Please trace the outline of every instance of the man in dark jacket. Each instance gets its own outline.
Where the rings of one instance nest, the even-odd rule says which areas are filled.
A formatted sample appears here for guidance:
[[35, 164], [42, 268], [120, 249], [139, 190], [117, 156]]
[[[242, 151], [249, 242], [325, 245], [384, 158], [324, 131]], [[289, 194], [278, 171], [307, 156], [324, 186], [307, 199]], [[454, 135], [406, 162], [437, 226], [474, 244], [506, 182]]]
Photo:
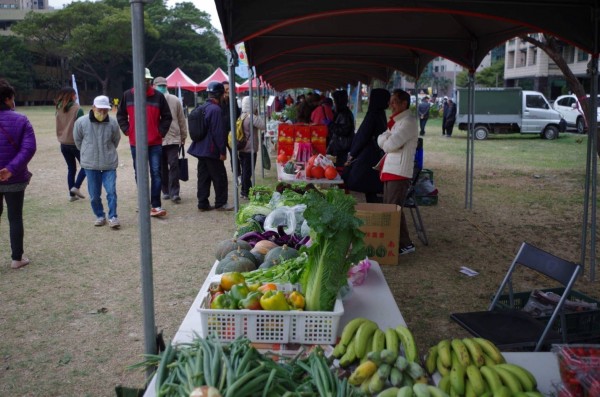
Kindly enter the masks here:
[[328, 133], [327, 154], [336, 156], [335, 167], [342, 167], [346, 162], [348, 153], [351, 147], [355, 129], [355, 123], [354, 116], [348, 105], [348, 93], [344, 90], [338, 90], [332, 94], [334, 105], [334, 120], [328, 126]]
[[422, 100], [417, 109], [418, 111], [419, 120], [420, 124], [420, 135], [423, 136], [425, 135], [425, 127], [429, 117], [429, 113], [431, 105], [430, 105], [428, 96], [425, 96]]
[[[153, 78], [148, 68], [145, 69], [147, 139], [148, 149], [148, 158], [150, 171], [151, 183], [150, 193], [151, 199], [151, 208], [150, 215], [154, 217], [162, 217], [168, 213], [161, 206], [161, 174], [162, 140], [169, 130], [172, 120], [171, 112], [167, 101], [163, 94], [153, 88], [152, 84]], [[120, 103], [117, 113], [117, 120], [121, 130], [129, 139], [134, 168], [137, 182], [136, 157], [135, 109], [134, 102], [134, 88], [124, 91], [123, 97]]]
[[444, 115], [443, 113], [444, 121], [444, 128], [446, 133], [446, 137], [451, 137], [453, 131], [453, 127], [456, 121], [457, 109], [456, 104], [450, 99], [447, 100], [448, 106], [444, 110]]
[[[198, 158], [197, 175], [197, 189], [198, 209], [202, 212], [214, 209], [218, 211], [233, 211], [233, 206], [227, 204], [228, 196], [228, 182], [224, 162], [227, 157], [225, 122], [222, 115], [221, 102], [225, 91], [222, 83], [212, 82], [207, 86], [208, 100], [208, 105], [205, 109], [205, 119], [207, 134], [205, 138], [200, 141], [192, 143], [188, 150], [188, 154]], [[215, 206], [211, 206], [209, 202], [211, 183], [214, 184], [215, 194]]]

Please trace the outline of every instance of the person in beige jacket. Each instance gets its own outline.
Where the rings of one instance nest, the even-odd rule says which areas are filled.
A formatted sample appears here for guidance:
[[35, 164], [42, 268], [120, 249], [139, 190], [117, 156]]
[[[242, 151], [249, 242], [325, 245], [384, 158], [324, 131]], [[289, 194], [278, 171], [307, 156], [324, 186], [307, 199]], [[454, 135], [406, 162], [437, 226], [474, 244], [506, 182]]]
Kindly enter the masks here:
[[[241, 197], [248, 200], [249, 191], [252, 186], [252, 174], [254, 170], [257, 159], [258, 150], [260, 145], [259, 140], [259, 130], [265, 130], [266, 126], [264, 118], [258, 114], [258, 99], [253, 99], [253, 109], [251, 109], [250, 98], [251, 97], [247, 96], [242, 99], [241, 113], [240, 117], [243, 121], [243, 127], [246, 138], [246, 145], [238, 153], [241, 169]], [[251, 130], [250, 117], [250, 112], [254, 113], [252, 119], [254, 128]]]
[[[380, 170], [380, 178], [384, 185], [383, 202], [403, 206], [413, 176], [415, 152], [418, 144], [418, 128], [415, 117], [409, 112], [410, 98], [409, 93], [395, 88], [390, 99], [390, 106], [392, 114], [388, 122], [388, 129], [378, 137], [377, 142], [385, 154], [375, 168]], [[402, 209], [401, 217], [399, 250], [400, 254], [407, 254], [415, 251], [415, 247], [410, 238], [405, 216]]]
[[183, 110], [183, 106], [178, 97], [169, 93], [167, 87], [167, 80], [163, 77], [157, 77], [153, 80], [155, 89], [164, 94], [169, 106], [173, 118], [169, 130], [163, 139], [162, 148], [161, 173], [161, 188], [163, 195], [163, 199], [171, 199], [175, 204], [181, 201], [180, 194], [179, 171], [179, 162], [178, 160], [180, 147], [183, 146], [188, 135], [188, 125]]

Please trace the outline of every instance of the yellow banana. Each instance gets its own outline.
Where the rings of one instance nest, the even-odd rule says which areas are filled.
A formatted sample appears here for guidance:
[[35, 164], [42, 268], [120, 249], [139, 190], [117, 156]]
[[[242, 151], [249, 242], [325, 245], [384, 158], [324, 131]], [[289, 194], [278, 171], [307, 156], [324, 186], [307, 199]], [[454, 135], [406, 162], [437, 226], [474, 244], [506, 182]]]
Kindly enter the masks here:
[[371, 352], [375, 351], [380, 352], [385, 348], [385, 333], [381, 330], [378, 328], [373, 335], [373, 338], [371, 348]]
[[474, 341], [470, 338], [465, 338], [462, 340], [470, 355], [472, 363], [479, 367], [485, 365], [485, 360], [483, 351], [481, 347], [478, 343]]
[[347, 323], [342, 332], [339, 343], [345, 346], [349, 345], [356, 332], [360, 326], [365, 322], [370, 320], [360, 317], [352, 320]]
[[479, 344], [484, 352], [497, 364], [504, 363], [505, 360], [497, 346], [492, 342], [486, 339], [482, 338], [472, 338], [475, 342]]
[[437, 364], [438, 350], [438, 349], [437, 345], [431, 346], [427, 354], [425, 363], [425, 367], [428, 373], [431, 375], [435, 372]]
[[402, 325], [398, 325], [395, 329], [397, 333], [403, 347], [404, 351], [406, 357], [409, 362], [414, 362], [418, 358], [417, 347], [412, 332], [406, 327]]
[[367, 352], [367, 347], [369, 340], [371, 336], [378, 328], [377, 324], [369, 320], [362, 323], [359, 327], [354, 338], [355, 350], [357, 357], [362, 358]]
[[466, 368], [471, 362], [469, 353], [464, 343], [459, 339], [453, 339], [451, 342], [452, 349], [456, 354], [460, 363]]
[[463, 365], [453, 365], [450, 371], [450, 381], [452, 389], [459, 395], [464, 397], [465, 391], [465, 371]]
[[450, 370], [450, 366], [446, 367], [442, 362], [441, 356], [438, 354], [437, 360], [436, 363], [436, 367], [439, 373], [443, 376], [449, 374]]
[[523, 390], [522, 386], [518, 378], [509, 371], [503, 368], [499, 368], [497, 365], [491, 368], [498, 373], [499, 377], [504, 385], [508, 387], [513, 394], [518, 392], [522, 392]]
[[498, 364], [498, 366], [507, 370], [513, 373], [519, 380], [522, 385], [525, 392], [530, 391], [535, 391], [537, 386], [537, 381], [532, 373], [526, 369], [518, 365], [506, 363], [502, 364]]
[[376, 372], [378, 367], [373, 361], [367, 360], [356, 368], [351, 375], [348, 380], [349, 383], [354, 386], [357, 386], [361, 384], [371, 377]]
[[492, 393], [495, 395], [499, 390], [503, 386], [498, 374], [491, 368], [493, 367], [484, 366], [479, 369], [483, 378], [484, 378]]
[[401, 353], [399, 351], [399, 344], [398, 335], [395, 330], [395, 329], [390, 327], [385, 330], [384, 335], [385, 333], [385, 347], [387, 350], [391, 350], [396, 352], [397, 354]]
[[442, 363], [446, 368], [450, 368], [452, 364], [451, 357], [451, 345], [449, 340], [445, 339], [439, 342], [437, 346], [438, 346], [438, 354], [440, 357]]
[[485, 391], [486, 387], [482, 376], [480, 371], [478, 367], [472, 364], [466, 367], [466, 374], [473, 391], [476, 396], [482, 395]]

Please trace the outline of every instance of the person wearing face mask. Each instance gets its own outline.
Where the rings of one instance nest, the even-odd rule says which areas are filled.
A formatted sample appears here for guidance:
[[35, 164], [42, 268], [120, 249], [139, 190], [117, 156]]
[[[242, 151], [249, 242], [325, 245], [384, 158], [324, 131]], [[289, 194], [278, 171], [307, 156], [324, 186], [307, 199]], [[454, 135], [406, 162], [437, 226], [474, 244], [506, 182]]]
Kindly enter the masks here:
[[[25, 190], [32, 175], [29, 171], [27, 166], [36, 152], [36, 139], [33, 128], [27, 117], [14, 111], [15, 105], [15, 90], [6, 79], [0, 79], [0, 221], [6, 201], [9, 228], [11, 255], [12, 259], [11, 268], [18, 269], [29, 264], [30, 260], [24, 256], [23, 243], [24, 238], [23, 211]], [[0, 252], [6, 252], [6, 248], [2, 247]]]
[[94, 222], [94, 226], [104, 226], [107, 222], [106, 215], [102, 202], [101, 195], [103, 185], [106, 192], [106, 197], [108, 205], [108, 223], [111, 229], [120, 229], [120, 224], [117, 213], [116, 170], [118, 166], [118, 158], [117, 149], [120, 139], [120, 130], [117, 121], [109, 116], [111, 105], [108, 97], [103, 95], [95, 98], [89, 115], [79, 118], [75, 123], [73, 136], [75, 144], [80, 151], [81, 165], [85, 170], [88, 181], [88, 191], [90, 198], [92, 210], [96, 218]]
[[134, 170], [137, 182], [136, 155], [136, 144], [146, 144], [148, 148], [148, 158], [150, 177], [150, 199], [151, 203], [150, 216], [155, 217], [163, 217], [167, 215], [167, 211], [161, 207], [161, 191], [162, 187], [161, 172], [162, 142], [170, 128], [173, 118], [168, 104], [163, 94], [153, 88], [153, 77], [147, 67], [145, 73], [145, 89], [146, 105], [146, 122], [147, 142], [136, 142], [135, 97], [134, 87], [125, 91], [117, 112], [117, 121], [123, 133], [129, 137], [130, 148], [133, 161]]
[[163, 77], [156, 77], [154, 80], [154, 88], [165, 96], [173, 118], [169, 130], [163, 139], [162, 146], [161, 171], [161, 180], [163, 199], [170, 199], [176, 204], [180, 202], [179, 163], [178, 159], [179, 155], [180, 146], [185, 145], [185, 141], [188, 135], [188, 125], [183, 110], [183, 106], [178, 97], [169, 93], [167, 87], [167, 80]]

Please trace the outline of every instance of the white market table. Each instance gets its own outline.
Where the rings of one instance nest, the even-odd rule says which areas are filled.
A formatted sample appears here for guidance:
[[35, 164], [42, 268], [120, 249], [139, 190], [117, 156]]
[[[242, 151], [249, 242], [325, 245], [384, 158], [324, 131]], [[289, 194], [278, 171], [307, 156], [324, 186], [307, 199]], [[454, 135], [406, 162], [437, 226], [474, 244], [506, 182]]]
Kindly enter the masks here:
[[278, 180], [290, 183], [297, 183], [302, 182], [311, 183], [322, 186], [331, 185], [343, 184], [344, 181], [341, 178], [339, 174], [335, 179], [331, 180], [324, 178], [317, 179], [311, 178], [296, 178], [296, 174], [288, 174], [283, 171], [283, 167], [279, 164], [277, 164], [277, 172]]

